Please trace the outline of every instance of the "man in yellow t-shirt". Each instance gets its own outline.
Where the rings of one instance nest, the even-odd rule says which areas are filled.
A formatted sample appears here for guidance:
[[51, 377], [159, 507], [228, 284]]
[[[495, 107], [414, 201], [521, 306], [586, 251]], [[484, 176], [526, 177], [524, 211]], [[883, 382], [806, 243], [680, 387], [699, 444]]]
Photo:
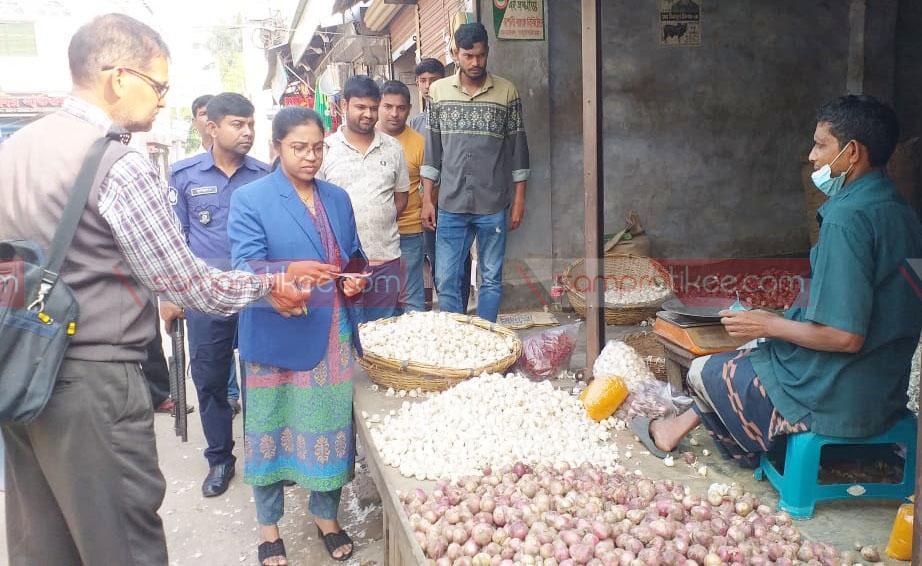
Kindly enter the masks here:
[[420, 170], [424, 156], [425, 142], [423, 137], [407, 125], [411, 104], [410, 91], [403, 82], [390, 80], [384, 83], [381, 89], [378, 129], [382, 132], [396, 138], [403, 148], [410, 181], [410, 188], [407, 205], [404, 211], [398, 218], [398, 229], [400, 237], [401, 260], [403, 275], [403, 282], [400, 299], [400, 306], [404, 312], [419, 311], [424, 310], [423, 267], [424, 250], [423, 241], [423, 230], [420, 215], [422, 207], [422, 195], [420, 181]]

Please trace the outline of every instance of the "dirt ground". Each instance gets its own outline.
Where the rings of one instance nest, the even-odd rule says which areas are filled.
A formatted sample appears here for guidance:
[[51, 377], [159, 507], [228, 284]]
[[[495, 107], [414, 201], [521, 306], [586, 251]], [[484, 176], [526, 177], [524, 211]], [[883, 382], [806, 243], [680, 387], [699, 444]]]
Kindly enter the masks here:
[[[197, 411], [189, 418], [189, 442], [183, 445], [173, 433], [173, 420], [167, 415], [157, 415], [155, 423], [161, 467], [167, 480], [167, 492], [161, 511], [165, 526], [171, 566], [200, 565], [257, 565], [258, 533], [252, 491], [242, 480], [242, 418], [235, 418], [234, 429], [238, 455], [237, 473], [228, 492], [217, 498], [202, 498], [200, 490], [201, 482], [207, 472], [207, 465], [202, 454], [205, 444]], [[367, 566], [381, 563], [383, 552], [381, 542], [382, 531], [380, 499], [364, 465], [360, 451], [355, 480], [344, 489], [340, 517], [342, 525], [356, 542], [355, 555], [345, 564]], [[331, 560], [318, 537], [308, 510], [308, 491], [298, 487], [286, 488], [285, 514], [280, 524], [281, 535], [286, 544], [290, 565], [325, 566], [344, 563]]]

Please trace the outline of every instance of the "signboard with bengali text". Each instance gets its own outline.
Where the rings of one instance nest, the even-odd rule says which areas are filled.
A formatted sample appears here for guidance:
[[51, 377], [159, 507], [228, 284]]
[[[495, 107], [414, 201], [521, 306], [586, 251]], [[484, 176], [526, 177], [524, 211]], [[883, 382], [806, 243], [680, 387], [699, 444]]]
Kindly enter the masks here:
[[544, 0], [493, 0], [494, 27], [497, 39], [506, 40], [545, 40], [545, 23]]
[[20, 113], [29, 114], [54, 111], [58, 109], [63, 105], [64, 97], [41, 94], [13, 95], [0, 94], [0, 114], [16, 114]]

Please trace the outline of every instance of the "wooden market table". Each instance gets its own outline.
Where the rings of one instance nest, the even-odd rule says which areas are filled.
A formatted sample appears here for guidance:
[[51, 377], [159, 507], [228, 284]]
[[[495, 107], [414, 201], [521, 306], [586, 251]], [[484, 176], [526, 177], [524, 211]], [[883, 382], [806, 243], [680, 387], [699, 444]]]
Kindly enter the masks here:
[[362, 415], [362, 411], [372, 414], [386, 415], [391, 410], [398, 410], [404, 401], [412, 400], [407, 398], [386, 397], [383, 390], [377, 392], [370, 390], [371, 382], [363, 370], [356, 367], [354, 378], [354, 394], [353, 405], [356, 434], [364, 450], [365, 460], [371, 477], [381, 498], [383, 511], [384, 566], [400, 566], [425, 565], [429, 563], [412, 534], [412, 530], [397, 495], [397, 491], [406, 492], [419, 487], [427, 491], [435, 489], [435, 481], [421, 481], [404, 477], [395, 469], [385, 464], [380, 453], [372, 440], [370, 432]]
[[[372, 382], [361, 368], [356, 367], [354, 378], [354, 390], [353, 407], [356, 434], [364, 450], [365, 460], [371, 477], [381, 498], [383, 511], [384, 566], [427, 566], [430, 562], [424, 555], [422, 549], [413, 537], [413, 533], [397, 495], [398, 491], [404, 493], [416, 488], [421, 488], [428, 492], [435, 489], [436, 481], [421, 481], [403, 476], [395, 469], [385, 464], [378, 449], [374, 443], [362, 413], [386, 415], [392, 410], [398, 411], [404, 401], [419, 402], [418, 398], [387, 397], [383, 390], [371, 391]], [[565, 380], [554, 381], [556, 387], [571, 389], [575, 384], [574, 380]]]

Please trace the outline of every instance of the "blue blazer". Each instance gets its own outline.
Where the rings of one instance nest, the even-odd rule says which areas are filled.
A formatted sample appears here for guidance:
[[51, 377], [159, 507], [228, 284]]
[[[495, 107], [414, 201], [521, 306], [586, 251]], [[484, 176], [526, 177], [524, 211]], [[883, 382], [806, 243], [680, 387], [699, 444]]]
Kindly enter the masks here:
[[[256, 273], [284, 272], [290, 262], [300, 260], [326, 261], [320, 236], [288, 178], [279, 167], [275, 172], [236, 190], [232, 195], [228, 221], [228, 232], [234, 269]], [[338, 292], [339, 280], [315, 288], [308, 304], [309, 312], [307, 316], [284, 318], [264, 299], [250, 305], [239, 315], [238, 342], [241, 358], [247, 361], [301, 371], [313, 369], [326, 355], [332, 315], [333, 293]], [[343, 269], [350, 260], [356, 260], [363, 266], [368, 263], [358, 236], [350, 198], [344, 190], [330, 183], [315, 180], [316, 193], [323, 205], [340, 249]], [[340, 323], [351, 325], [354, 346], [362, 355], [357, 326], [361, 319], [355, 299], [345, 299], [349, 319]]]

